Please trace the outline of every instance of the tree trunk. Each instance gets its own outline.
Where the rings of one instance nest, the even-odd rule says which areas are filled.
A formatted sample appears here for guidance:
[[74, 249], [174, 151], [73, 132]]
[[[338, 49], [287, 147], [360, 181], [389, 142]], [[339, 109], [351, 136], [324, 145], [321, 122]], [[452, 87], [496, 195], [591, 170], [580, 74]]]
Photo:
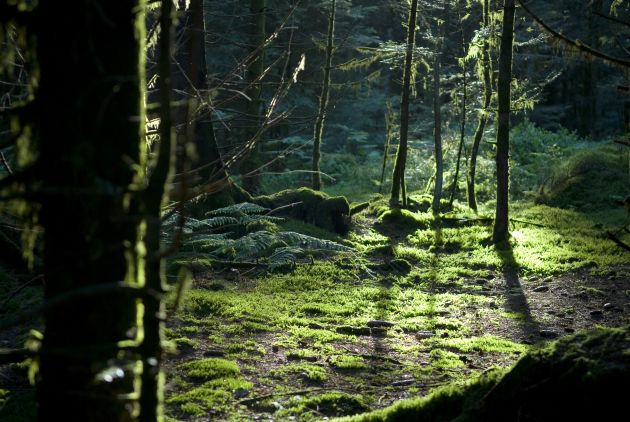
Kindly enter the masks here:
[[142, 330], [138, 300], [144, 280], [142, 217], [138, 209], [137, 192], [143, 186], [145, 162], [144, 1], [89, 1], [71, 2], [39, 2], [34, 30], [38, 39], [36, 50], [40, 75], [35, 93], [35, 142], [40, 158], [36, 165], [44, 178], [41, 185], [40, 222], [44, 230], [45, 301], [60, 300], [62, 304], [49, 308], [45, 315], [45, 331], [40, 352], [40, 379], [37, 390], [39, 421], [135, 421], [138, 409], [137, 340]]
[[441, 93], [441, 52], [441, 45], [438, 45], [435, 57], [433, 70], [434, 88], [433, 98], [434, 124], [434, 134], [435, 160], [436, 164], [435, 171], [435, 180], [432, 207], [433, 214], [437, 214], [440, 210], [440, 203], [442, 195], [443, 183], [443, 162], [442, 135], [441, 124], [442, 126], [441, 103], [440, 97]]
[[[394, 169], [392, 183], [392, 189], [390, 201], [390, 205], [394, 206], [399, 204], [401, 190], [403, 186], [407, 155], [408, 143], [409, 115], [409, 108], [411, 77], [413, 62], [413, 52], [415, 45], [416, 24], [418, 8], [418, 0], [412, 0], [410, 7], [407, 31], [407, 47], [403, 75], [403, 82], [401, 100], [400, 123], [400, 136]], [[407, 199], [403, 197], [403, 204]]]
[[455, 173], [449, 202], [449, 205], [452, 206], [458, 189], [459, 176], [461, 164], [461, 159], [464, 147], [465, 141], [466, 122], [467, 104], [467, 84], [466, 67], [464, 63], [463, 70], [463, 91], [462, 108], [460, 130], [460, 139], [457, 156]]
[[[483, 44], [482, 51], [483, 80], [484, 96], [483, 108], [480, 113], [478, 125], [474, 135], [469, 164], [467, 182], [467, 189], [468, 205], [473, 211], [477, 212], [476, 188], [476, 177], [477, 159], [488, 118], [488, 111], [490, 106], [492, 95], [491, 65], [489, 43], [486, 39]], [[484, 28], [489, 28], [489, 0], [484, 0], [483, 13]]]
[[387, 112], [385, 113], [386, 129], [386, 140], [384, 150], [382, 169], [379, 188], [379, 193], [383, 193], [382, 192], [387, 164], [392, 138], [393, 140], [393, 129], [395, 116], [391, 108], [391, 103], [387, 102]]
[[508, 240], [509, 206], [509, 161], [510, 121], [512, 65], [515, 11], [515, 0], [505, 0], [499, 61], [498, 92], [498, 118], [496, 159], [497, 173], [497, 199], [495, 220], [493, 230], [493, 242], [497, 243]]
[[334, 36], [336, 9], [336, 0], [331, 0], [331, 4], [328, 27], [326, 53], [326, 58], [324, 70], [324, 75], [321, 95], [319, 101], [319, 107], [314, 132], [313, 154], [312, 163], [312, 186], [314, 190], [321, 190], [322, 185], [321, 182], [320, 161], [321, 157], [321, 143], [323, 135], [326, 113], [329, 100], [329, 93], [331, 81], [331, 76], [332, 62], [334, 50]]
[[264, 72], [264, 63], [265, 51], [264, 46], [266, 39], [266, 8], [267, 0], [250, 0], [250, 10], [252, 22], [251, 27], [250, 43], [254, 58], [248, 69], [247, 76], [248, 87], [246, 93], [249, 98], [246, 109], [247, 118], [245, 136], [247, 144], [248, 154], [241, 167], [241, 172], [243, 176], [243, 186], [248, 192], [257, 193], [260, 189], [261, 177], [257, 172], [262, 164], [260, 142], [260, 130], [262, 123], [262, 110], [263, 106], [262, 93], [262, 79]]
[[[173, 26], [173, 3], [169, 1], [162, 1], [160, 15], [161, 37], [158, 60], [160, 77], [159, 93], [160, 97], [160, 138], [158, 159], [150, 176], [143, 203], [146, 222], [146, 232], [145, 241], [147, 252], [145, 267], [146, 273], [146, 288], [161, 295], [166, 294], [166, 282], [164, 274], [163, 262], [160, 256], [161, 210], [165, 199], [166, 187], [170, 181], [176, 160], [171, 103], [173, 84], [171, 57]], [[143, 363], [139, 420], [144, 422], [163, 421], [162, 409], [164, 388], [162, 374], [164, 331], [164, 305], [159, 297], [147, 297], [144, 302], [143, 324], [144, 328], [144, 338], [141, 347]]]

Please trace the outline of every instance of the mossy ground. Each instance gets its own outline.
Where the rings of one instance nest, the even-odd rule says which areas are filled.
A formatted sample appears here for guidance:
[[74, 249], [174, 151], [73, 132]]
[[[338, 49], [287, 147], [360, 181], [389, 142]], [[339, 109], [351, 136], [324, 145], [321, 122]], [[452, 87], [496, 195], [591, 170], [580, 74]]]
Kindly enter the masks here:
[[[579, 212], [521, 203], [513, 206], [512, 238], [509, 247], [496, 248], [487, 241], [492, 231], [488, 221], [456, 207], [439, 220], [419, 209], [399, 213], [388, 210], [384, 200], [377, 201], [355, 217], [354, 230], [343, 240], [330, 233], [330, 240], [342, 240], [358, 252], [303, 264], [283, 273], [264, 274], [245, 269], [199, 272], [177, 318], [170, 325], [168, 334], [181, 351], [169, 359], [167, 378], [168, 414], [179, 420], [250, 420], [254, 418], [281, 420], [316, 420], [382, 408], [404, 398], [423, 396], [438, 386], [454, 382], [462, 384], [493, 367], [508, 367], [541, 342], [596, 325], [620, 326], [628, 320], [629, 297], [627, 255], [606, 238], [604, 232], [626, 222], [622, 211]], [[290, 222], [294, 230], [309, 230], [309, 226]]]

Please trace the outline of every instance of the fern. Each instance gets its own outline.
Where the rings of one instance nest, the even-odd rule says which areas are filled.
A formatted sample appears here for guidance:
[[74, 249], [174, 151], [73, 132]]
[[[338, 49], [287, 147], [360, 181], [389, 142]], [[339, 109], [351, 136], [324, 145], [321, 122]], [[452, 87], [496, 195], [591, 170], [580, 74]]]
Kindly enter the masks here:
[[[184, 239], [181, 249], [188, 257], [204, 257], [221, 261], [241, 262], [243, 263], [264, 261], [272, 271], [291, 266], [311, 253], [352, 253], [353, 249], [333, 241], [318, 238], [295, 232], [285, 232], [274, 230], [274, 224], [282, 219], [268, 215], [269, 209], [250, 203], [240, 203], [208, 212], [205, 219], [185, 218], [183, 226]], [[178, 231], [179, 215], [174, 215], [163, 222], [163, 243], [172, 242], [173, 234]], [[271, 224], [271, 230], [249, 231], [254, 227], [259, 227], [259, 223]]]

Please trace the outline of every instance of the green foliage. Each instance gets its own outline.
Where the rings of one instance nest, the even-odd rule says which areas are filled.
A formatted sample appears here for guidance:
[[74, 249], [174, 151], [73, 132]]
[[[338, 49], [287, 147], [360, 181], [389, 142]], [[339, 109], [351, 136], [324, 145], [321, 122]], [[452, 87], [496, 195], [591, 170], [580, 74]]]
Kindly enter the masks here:
[[[207, 218], [201, 220], [186, 218], [183, 227], [185, 237], [178, 262], [182, 262], [182, 258], [193, 259], [199, 257], [219, 261], [253, 262], [260, 261], [267, 263], [270, 271], [294, 265], [297, 260], [313, 254], [352, 253], [352, 249], [336, 242], [290, 231], [280, 231], [276, 223], [282, 222], [282, 218], [269, 215], [269, 209], [252, 203], [241, 203], [218, 209], [207, 213]], [[178, 232], [179, 216], [175, 214], [163, 224], [164, 243], [173, 242], [174, 233]]]
[[624, 199], [628, 191], [628, 184], [630, 180], [627, 157], [619, 153], [619, 147], [607, 145], [594, 148], [578, 150], [555, 170], [547, 183], [541, 187], [537, 201], [548, 205], [566, 208], [575, 208], [590, 211], [611, 208], [614, 204], [613, 199]]

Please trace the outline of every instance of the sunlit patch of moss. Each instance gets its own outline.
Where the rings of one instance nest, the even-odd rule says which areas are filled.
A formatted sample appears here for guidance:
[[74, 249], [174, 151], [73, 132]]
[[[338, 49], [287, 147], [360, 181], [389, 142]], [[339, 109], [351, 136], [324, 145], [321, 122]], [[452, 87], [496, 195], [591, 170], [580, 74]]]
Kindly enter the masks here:
[[188, 377], [192, 379], [204, 381], [212, 380], [221, 377], [232, 377], [238, 375], [240, 372], [236, 363], [232, 361], [221, 359], [210, 358], [208, 359], [192, 360], [179, 365], [179, 368], [183, 370]]
[[181, 337], [172, 340], [180, 351], [183, 348], [198, 349], [200, 345], [199, 341], [185, 337]]
[[225, 346], [224, 351], [228, 357], [232, 358], [236, 357], [259, 356], [264, 356], [266, 353], [265, 349], [252, 340], [246, 340], [248, 341], [229, 344]]
[[457, 354], [453, 353], [453, 352], [441, 349], [432, 349], [430, 353], [430, 362], [433, 368], [442, 369], [450, 369], [459, 368], [464, 366], [464, 364]]
[[319, 419], [323, 416], [343, 416], [356, 414], [367, 410], [368, 408], [364, 400], [361, 396], [338, 392], [331, 392], [307, 398], [299, 397], [293, 398], [286, 409], [279, 411], [276, 415], [280, 417], [299, 416], [301, 421], [309, 421]]
[[184, 373], [186, 377], [196, 383], [204, 382], [196, 387], [181, 379], [177, 385], [184, 391], [172, 395], [167, 400], [168, 405], [179, 405], [179, 410], [183, 413], [194, 416], [206, 414], [210, 411], [222, 413], [230, 411], [233, 405], [235, 391], [252, 389], [252, 383], [241, 377], [239, 368], [235, 362], [223, 359], [200, 359], [186, 362], [178, 366]]
[[326, 381], [328, 377], [327, 371], [319, 365], [311, 363], [301, 362], [294, 362], [296, 363], [291, 363], [271, 371], [270, 375], [279, 378], [290, 376], [289, 377], [293, 378], [297, 375], [307, 382], [320, 383]]
[[485, 335], [480, 337], [460, 338], [454, 338], [440, 339], [436, 340], [440, 345], [459, 350], [466, 353], [471, 352], [500, 353], [523, 353], [529, 350], [529, 346], [491, 335]]
[[359, 356], [345, 355], [336, 355], [330, 357], [329, 362], [331, 366], [337, 369], [342, 370], [359, 370], [366, 369], [367, 366], [363, 358]]

